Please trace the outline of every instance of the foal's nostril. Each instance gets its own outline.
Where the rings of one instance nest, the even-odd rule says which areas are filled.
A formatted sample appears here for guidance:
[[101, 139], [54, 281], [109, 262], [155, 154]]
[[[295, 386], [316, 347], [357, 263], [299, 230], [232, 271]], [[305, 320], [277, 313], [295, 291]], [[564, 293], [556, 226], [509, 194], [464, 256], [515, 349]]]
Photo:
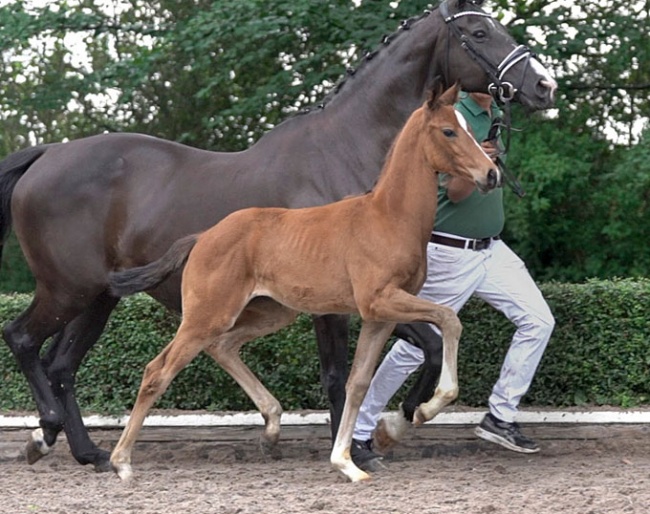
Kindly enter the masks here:
[[492, 168], [488, 171], [487, 176], [487, 184], [489, 189], [493, 189], [498, 186], [498, 174], [495, 169]]

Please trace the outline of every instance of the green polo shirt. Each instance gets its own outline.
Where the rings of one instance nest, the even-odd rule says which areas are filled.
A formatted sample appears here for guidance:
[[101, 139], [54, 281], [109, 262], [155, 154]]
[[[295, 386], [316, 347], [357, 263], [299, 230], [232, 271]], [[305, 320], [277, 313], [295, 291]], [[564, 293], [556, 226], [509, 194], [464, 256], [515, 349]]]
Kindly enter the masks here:
[[[451, 202], [444, 187], [440, 187], [438, 194], [438, 205], [434, 230], [466, 238], [479, 239], [496, 236], [501, 233], [504, 225], [503, 188], [499, 187], [486, 194], [482, 194], [477, 189], [465, 199], [457, 203]], [[487, 137], [492, 120], [489, 114], [484, 110], [470, 97], [463, 93], [461, 99], [456, 105], [457, 110], [464, 115], [478, 142], [482, 141]], [[493, 117], [500, 116], [500, 111], [493, 101], [492, 109]]]

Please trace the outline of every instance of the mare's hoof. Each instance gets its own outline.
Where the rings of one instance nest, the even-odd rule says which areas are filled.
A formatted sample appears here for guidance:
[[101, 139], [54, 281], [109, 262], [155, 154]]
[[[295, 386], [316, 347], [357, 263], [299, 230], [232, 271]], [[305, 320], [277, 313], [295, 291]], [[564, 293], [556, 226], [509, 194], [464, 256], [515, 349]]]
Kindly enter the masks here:
[[93, 463], [95, 473], [104, 473], [112, 471], [113, 469], [110, 462], [110, 452], [100, 451], [97, 457]]
[[406, 432], [410, 425], [401, 412], [395, 412], [387, 413], [382, 416], [373, 435], [373, 441], [375, 446], [380, 452], [384, 452], [395, 445], [402, 440]]
[[52, 447], [48, 446], [44, 440], [42, 428], [40, 428], [33, 431], [26, 443], [25, 452], [27, 462], [31, 465], [33, 464], [52, 451]]

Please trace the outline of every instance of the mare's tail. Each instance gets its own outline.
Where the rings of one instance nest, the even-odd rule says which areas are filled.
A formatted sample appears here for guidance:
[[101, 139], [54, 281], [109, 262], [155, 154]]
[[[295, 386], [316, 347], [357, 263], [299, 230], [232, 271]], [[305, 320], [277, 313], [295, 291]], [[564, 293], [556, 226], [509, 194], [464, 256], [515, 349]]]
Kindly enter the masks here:
[[109, 292], [115, 296], [124, 296], [152, 289], [164, 281], [173, 273], [183, 267], [198, 238], [198, 233], [177, 240], [161, 258], [143, 266], [109, 273]]
[[11, 154], [0, 162], [0, 256], [1, 256], [4, 243], [10, 232], [12, 223], [11, 212], [11, 200], [15, 186], [18, 181], [31, 166], [37, 160], [42, 156], [50, 145], [43, 145], [25, 149]]

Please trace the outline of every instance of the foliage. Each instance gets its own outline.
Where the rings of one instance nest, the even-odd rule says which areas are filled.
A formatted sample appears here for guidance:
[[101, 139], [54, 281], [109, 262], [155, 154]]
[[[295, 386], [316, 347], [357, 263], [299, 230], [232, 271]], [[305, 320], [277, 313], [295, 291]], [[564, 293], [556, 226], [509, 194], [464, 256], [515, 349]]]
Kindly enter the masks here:
[[[77, 138], [105, 131], [142, 132], [212, 150], [235, 151], [248, 147], [265, 132], [304, 107], [320, 102], [345, 72], [379, 44], [381, 35], [395, 31], [401, 19], [420, 14], [430, 2], [421, 0], [382, 1], [244, 0], [121, 0], [117, 3], [86, 0], [41, 3], [28, 0], [9, 0], [0, 6], [0, 113], [0, 156], [28, 145]], [[650, 114], [650, 80], [648, 32], [649, 3], [619, 0], [559, 2], [551, 0], [492, 0], [485, 5], [504, 21], [515, 37], [537, 52], [559, 81], [557, 108], [546, 113], [527, 114], [515, 108], [514, 124], [525, 131], [514, 135], [508, 162], [529, 193], [523, 200], [508, 197], [506, 237], [538, 279], [583, 281], [588, 277], [647, 276], [650, 248], [644, 241], [648, 219], [647, 190], [650, 162], [647, 158], [648, 132], [641, 136]], [[0, 282], [3, 291], [28, 291], [33, 282], [13, 244], [5, 249], [4, 266], [19, 275]]]
[[[650, 320], [647, 316], [650, 308], [650, 281], [646, 279], [589, 280], [584, 284], [545, 283], [540, 287], [556, 318], [556, 326], [531, 388], [521, 405], [554, 406], [567, 406], [588, 404], [632, 406], [650, 402], [650, 385], [647, 379], [650, 368], [649, 348]], [[460, 402], [470, 404], [485, 403], [491, 386], [495, 383], [507, 348], [506, 343], [514, 331], [512, 325], [499, 313], [474, 298], [461, 313], [461, 319], [465, 327], [459, 353]]]
[[[586, 403], [631, 406], [650, 402], [648, 335], [650, 331], [650, 280], [593, 281], [579, 285], [545, 283], [541, 288], [556, 318], [556, 327], [531, 389], [524, 399], [524, 405], [561, 406], [581, 405]], [[114, 313], [103, 336], [84, 361], [76, 378], [79, 404], [87, 411], [120, 414], [131, 407], [145, 366], [173, 336], [179, 319], [147, 297], [139, 294], [123, 300]], [[310, 318], [302, 315], [294, 325], [244, 347], [243, 358], [286, 409], [327, 409], [327, 402], [319, 383], [319, 368], [315, 341]], [[460, 404], [472, 406], [484, 406], [496, 380], [514, 328], [500, 313], [474, 298], [460, 313], [464, 328], [459, 353]], [[202, 355], [180, 373], [155, 407], [170, 409], [248, 410], [255, 407], [230, 377], [210, 359]], [[33, 410], [34, 406], [26, 383], [6, 346], [0, 346], [0, 375], [4, 378], [0, 392], [0, 410]], [[4, 324], [28, 305], [29, 295], [8, 295], [0, 299], [0, 320]], [[395, 408], [405, 392], [403, 388], [390, 405]], [[358, 334], [358, 319], [354, 319], [352, 334]]]

